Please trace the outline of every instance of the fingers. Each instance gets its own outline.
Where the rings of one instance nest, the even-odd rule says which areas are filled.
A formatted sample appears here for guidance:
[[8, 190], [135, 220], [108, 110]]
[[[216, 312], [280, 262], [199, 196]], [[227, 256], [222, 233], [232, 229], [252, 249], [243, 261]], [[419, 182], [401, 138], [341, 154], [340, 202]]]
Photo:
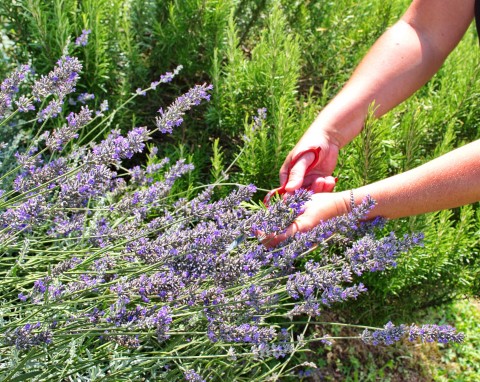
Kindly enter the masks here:
[[328, 177], [319, 177], [314, 180], [310, 186], [310, 190], [314, 192], [315, 193], [328, 192], [332, 192], [336, 184], [336, 178], [331, 176], [326, 176]]
[[324, 189], [323, 193], [324, 192], [332, 192], [334, 189], [337, 182], [337, 178], [332, 176], [329, 176], [324, 179], [326, 179]]
[[[304, 178], [307, 168], [312, 164], [315, 159], [314, 153], [308, 152], [301, 156], [290, 170], [289, 175], [287, 167], [287, 173], [283, 180], [282, 185], [288, 178], [288, 183], [286, 184], [285, 189], [288, 192], [292, 192], [302, 187], [304, 182]], [[285, 170], [282, 165], [282, 171]], [[282, 172], [281, 173], [281, 179], [282, 177]]]

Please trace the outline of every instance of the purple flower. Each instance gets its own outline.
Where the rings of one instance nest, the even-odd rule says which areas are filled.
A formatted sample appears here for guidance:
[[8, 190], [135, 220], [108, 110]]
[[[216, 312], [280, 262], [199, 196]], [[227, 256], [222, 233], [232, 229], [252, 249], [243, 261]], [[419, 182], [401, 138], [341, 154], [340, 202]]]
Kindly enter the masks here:
[[233, 342], [248, 343], [257, 344], [266, 343], [272, 340], [276, 337], [276, 333], [274, 327], [261, 327], [247, 323], [238, 325], [233, 325], [221, 322], [217, 322], [209, 325], [209, 338], [214, 342], [220, 341]]
[[[58, 102], [63, 103], [63, 99], [70, 93], [74, 91], [76, 83], [79, 77], [78, 73], [82, 70], [82, 66], [80, 62], [76, 57], [64, 56], [57, 63], [54, 69], [46, 76], [44, 75], [33, 84], [32, 93], [36, 100], [39, 102], [50, 95], [54, 95], [58, 98]], [[52, 107], [49, 109], [53, 109], [53, 105]]]
[[413, 323], [409, 328], [408, 333], [408, 337], [410, 341], [414, 341], [418, 339], [424, 342], [430, 342], [447, 343], [451, 342], [458, 343], [463, 342], [464, 338], [464, 333], [457, 333], [455, 328], [449, 325], [437, 325], [433, 324], [423, 325], [419, 327]]
[[86, 93], [81, 93], [77, 98], [77, 102], [80, 102], [81, 104], [85, 104], [86, 102], [95, 98], [94, 94]]
[[5, 333], [4, 342], [7, 345], [14, 345], [17, 349], [22, 350], [27, 350], [35, 346], [50, 344], [53, 336], [51, 330], [42, 330], [42, 323], [38, 322], [34, 324], [29, 323], [21, 327], [18, 327], [12, 331], [8, 331]]
[[111, 341], [123, 347], [134, 349], [135, 349], [141, 346], [140, 341], [138, 335], [106, 335], [102, 338], [105, 340]]
[[393, 323], [389, 322], [385, 325], [383, 330], [378, 330], [371, 332], [366, 328], [362, 334], [362, 340], [367, 343], [375, 345], [381, 344], [390, 345], [401, 340], [406, 333], [407, 329], [405, 325], [395, 326]]
[[50, 118], [54, 118], [58, 116], [62, 111], [63, 102], [62, 100], [52, 99], [44, 109], [40, 110], [37, 114], [37, 120], [38, 122], [42, 122]]
[[166, 83], [171, 82], [176, 75], [183, 69], [183, 65], [178, 65], [173, 72], [166, 72], [165, 74], [161, 75], [160, 79], [157, 81], [153, 81], [150, 85], [151, 88], [154, 89], [161, 83]]
[[121, 281], [113, 286], [109, 289], [119, 295], [127, 295], [131, 297], [138, 296], [145, 302], [150, 302], [149, 298], [155, 297], [160, 299], [160, 301], [174, 301], [184, 291], [187, 284], [185, 279], [179, 274], [171, 270], [167, 270], [169, 271], [157, 272], [151, 275], [143, 274], [136, 278], [129, 280], [119, 280]]
[[27, 154], [15, 154], [18, 161], [25, 169], [25, 171], [21, 172], [16, 178], [13, 183], [15, 191], [21, 192], [25, 192], [32, 188], [40, 186], [49, 183], [51, 188], [55, 185], [51, 181], [63, 174], [67, 172], [67, 162], [65, 158], [61, 157], [51, 161], [43, 166], [38, 166], [42, 163], [39, 157], [35, 158]]
[[191, 369], [185, 371], [184, 374], [185, 381], [190, 382], [206, 382], [206, 380], [201, 377], [195, 370]]
[[286, 229], [296, 218], [299, 214], [303, 212], [303, 205], [310, 199], [312, 192], [302, 189], [297, 191], [292, 195], [288, 195], [285, 200], [281, 200], [273, 204], [267, 209], [261, 210], [258, 212], [247, 221], [245, 225], [253, 232], [259, 231], [265, 234], [279, 233]]
[[403, 240], [396, 238], [393, 232], [388, 236], [377, 240], [372, 234], [368, 234], [356, 241], [345, 253], [351, 264], [353, 270], [357, 275], [361, 275], [365, 271], [371, 272], [382, 271], [388, 268], [396, 266], [396, 260], [400, 253], [406, 252], [415, 245], [417, 245], [423, 240], [423, 235], [418, 235], [406, 236]]
[[[25, 80], [28, 74], [31, 73], [31, 68], [27, 65], [22, 65], [17, 69], [12, 72], [10, 76], [3, 80], [0, 86], [0, 119], [4, 117], [9, 109], [11, 108], [15, 94], [19, 91], [21, 83]], [[29, 102], [26, 98], [22, 96], [19, 100], [17, 104], [21, 112], [31, 110], [31, 106]]]
[[50, 283], [51, 279], [47, 277], [48, 278], [36, 280], [34, 283], [34, 287], [33, 288], [34, 292], [36, 292], [42, 294], [46, 292], [48, 283], [49, 281]]
[[275, 343], [262, 343], [253, 345], [251, 349], [255, 359], [263, 359], [271, 357], [278, 359], [283, 358], [294, 350], [294, 346], [290, 341], [290, 337], [288, 331], [284, 328], [282, 328], [276, 339]]
[[29, 98], [23, 95], [19, 97], [19, 99], [15, 103], [17, 106], [19, 111], [24, 113], [30, 111], [35, 110], [35, 106], [34, 106]]
[[261, 108], [257, 110], [257, 115], [253, 117], [254, 123], [253, 121], [252, 130], [255, 130], [261, 127], [266, 119], [267, 115], [267, 109], [265, 108]]
[[89, 29], [87, 30], [83, 29], [81, 35], [76, 38], [75, 43], [76, 46], [86, 46], [88, 42], [88, 36], [91, 32], [91, 30]]
[[424, 325], [420, 327], [414, 324], [409, 327], [405, 325], [396, 326], [389, 321], [382, 330], [377, 330], [372, 332], [365, 328], [360, 338], [366, 343], [376, 345], [382, 344], [389, 345], [399, 341], [404, 338], [408, 338], [412, 342], [418, 339], [424, 342], [431, 342], [446, 343], [450, 342], [459, 343], [464, 341], [464, 333], [456, 333], [456, 329], [448, 325]]
[[42, 221], [47, 214], [49, 210], [47, 203], [44, 196], [36, 196], [30, 198], [26, 201], [13, 207], [8, 209], [0, 215], [0, 226], [14, 232], [29, 229]]
[[116, 173], [112, 171], [105, 165], [94, 165], [90, 167], [87, 166], [84, 171], [79, 171], [74, 175], [65, 179], [60, 185], [60, 191], [58, 195], [59, 201], [64, 209], [65, 207], [73, 208], [84, 207], [89, 198], [93, 198], [103, 195], [108, 191], [111, 190], [114, 185], [113, 181], [116, 176]]
[[119, 202], [118, 207], [121, 210], [125, 212], [131, 212], [143, 215], [148, 210], [144, 209], [148, 206], [154, 207], [158, 205], [159, 201], [167, 195], [174, 183], [176, 179], [180, 178], [183, 175], [193, 170], [193, 165], [185, 163], [185, 160], [181, 159], [174, 164], [164, 175], [165, 179], [162, 181], [155, 182], [146, 189], [136, 191], [126, 197]]
[[269, 306], [277, 301], [277, 296], [271, 294], [268, 288], [260, 286], [252, 285], [249, 288], [245, 289], [240, 292], [239, 299], [245, 306], [245, 310], [252, 307], [256, 314], [260, 314], [265, 313], [269, 310]]
[[92, 111], [86, 106], [82, 106], [80, 113], [70, 113], [66, 118], [67, 124], [59, 129], [54, 130], [46, 139], [46, 145], [50, 150], [54, 151], [56, 150], [61, 151], [66, 143], [67, 143], [72, 139], [78, 137], [77, 131], [90, 122], [92, 117]]
[[207, 91], [213, 89], [212, 85], [202, 84], [204, 85], [197, 85], [185, 94], [177, 98], [173, 104], [168, 107], [166, 111], [159, 109], [160, 117], [156, 117], [156, 127], [163, 133], [172, 133], [174, 127], [178, 127], [183, 121], [183, 117], [186, 111], [191, 109], [194, 105], [199, 105], [202, 100], [209, 100], [210, 96]]
[[297, 299], [301, 296], [308, 300], [315, 295], [317, 291], [322, 293], [320, 299], [323, 304], [329, 306], [332, 302], [344, 301], [350, 298], [356, 298], [361, 293], [367, 290], [361, 283], [350, 287], [345, 288], [341, 285], [352, 281], [350, 270], [346, 266], [342, 269], [326, 269], [315, 262], [309, 261], [305, 266], [305, 273], [299, 272], [289, 277], [287, 284], [287, 290], [290, 295]]
[[25, 302], [27, 300], [28, 296], [24, 295], [22, 291], [21, 293], [18, 294], [18, 297], [20, 301]]
[[87, 156], [86, 160], [95, 163], [104, 163], [102, 164], [118, 163], [123, 159], [132, 158], [135, 153], [142, 152], [145, 146], [145, 142], [150, 139], [149, 132], [146, 127], [137, 127], [130, 131], [126, 137], [122, 136], [119, 131], [113, 130], [105, 140], [94, 146], [91, 153]]
[[94, 324], [98, 324], [101, 320], [102, 318], [105, 314], [105, 312], [100, 310], [96, 307], [94, 307], [92, 311], [88, 313], [85, 314], [85, 315], [88, 319], [90, 323]]
[[64, 211], [60, 211], [56, 213], [53, 219], [53, 223], [51, 229], [47, 232], [49, 236], [60, 237], [65, 237], [69, 235], [74, 236], [80, 235], [84, 228], [86, 220], [85, 213], [68, 213]]
[[168, 332], [171, 324], [173, 320], [171, 311], [168, 306], [164, 306], [158, 310], [153, 312], [150, 314], [143, 317], [136, 326], [141, 329], [150, 329], [154, 327], [158, 342], [162, 342], [169, 338]]
[[51, 271], [52, 276], [58, 276], [66, 272], [67, 271], [72, 269], [82, 262], [82, 260], [76, 257], [74, 257], [70, 259], [57, 264], [54, 268], [53, 266], [52, 273]]

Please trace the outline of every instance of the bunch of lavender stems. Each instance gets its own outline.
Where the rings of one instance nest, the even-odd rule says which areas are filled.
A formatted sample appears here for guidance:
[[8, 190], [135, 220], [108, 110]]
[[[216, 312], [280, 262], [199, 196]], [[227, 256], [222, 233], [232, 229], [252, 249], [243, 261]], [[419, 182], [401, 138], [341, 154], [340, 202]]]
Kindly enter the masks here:
[[[386, 324], [383, 328], [349, 325], [358, 329], [358, 335], [347, 337], [316, 337], [311, 325], [335, 326], [348, 324], [323, 321], [321, 316], [336, 303], [354, 299], [367, 290], [359, 280], [362, 273], [383, 271], [395, 266], [397, 257], [421, 242], [421, 235], [381, 237], [382, 220], [364, 223], [363, 219], [376, 202], [368, 198], [350, 213], [322, 223], [310, 232], [298, 234], [272, 249], [264, 245], [255, 233], [274, 235], [284, 231], [302, 211], [311, 194], [303, 189], [266, 207], [259, 207], [252, 201], [257, 191], [254, 185], [238, 185], [226, 198], [215, 198], [215, 185], [203, 185], [192, 200], [171, 192], [174, 182], [194, 168], [183, 160], [174, 163], [158, 156], [158, 148], [147, 144], [153, 132], [170, 133], [183, 122], [185, 112], [209, 98], [210, 85], [196, 85], [167, 108], [161, 108], [153, 128], [136, 127], [124, 135], [115, 130], [100, 138], [114, 115], [104, 102], [99, 110], [89, 110], [87, 95], [77, 95], [79, 110], [62, 117], [62, 104], [75, 95], [75, 86], [83, 66], [75, 57], [63, 56], [50, 74], [27, 81], [30, 69], [24, 65], [2, 83], [0, 97], [0, 127], [24, 113], [36, 114], [32, 120], [41, 124], [31, 146], [16, 155], [19, 166], [0, 178], [0, 301], [0, 374], [8, 379], [51, 380], [236, 380], [261, 381], [278, 379], [314, 366], [302, 363], [312, 341], [326, 343], [336, 340], [359, 340], [371, 344], [391, 344], [398, 341], [461, 342], [463, 335], [450, 326]], [[177, 69], [133, 94], [131, 100], [174, 78]], [[145, 166], [128, 167], [127, 160], [148, 150]], [[61, 127], [52, 130], [49, 125], [55, 118]], [[253, 123], [266, 116], [261, 108]], [[90, 143], [85, 143], [93, 131], [98, 133]]]

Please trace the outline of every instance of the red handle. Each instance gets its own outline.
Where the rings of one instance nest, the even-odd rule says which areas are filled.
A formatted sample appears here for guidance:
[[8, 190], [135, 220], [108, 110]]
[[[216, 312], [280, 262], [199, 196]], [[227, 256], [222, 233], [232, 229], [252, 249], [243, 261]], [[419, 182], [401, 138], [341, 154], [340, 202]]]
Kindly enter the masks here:
[[264, 199], [263, 203], [268, 206], [271, 198], [276, 194], [282, 195], [286, 193], [285, 187], [288, 182], [289, 175], [291, 170], [298, 160], [304, 155], [311, 152], [315, 155], [314, 159], [308, 167], [305, 172], [306, 175], [313, 167], [315, 167], [318, 162], [320, 153], [320, 147], [314, 147], [302, 151], [297, 154], [291, 161], [289, 165], [288, 170], [287, 178], [283, 185], [278, 188], [274, 189], [267, 193]]

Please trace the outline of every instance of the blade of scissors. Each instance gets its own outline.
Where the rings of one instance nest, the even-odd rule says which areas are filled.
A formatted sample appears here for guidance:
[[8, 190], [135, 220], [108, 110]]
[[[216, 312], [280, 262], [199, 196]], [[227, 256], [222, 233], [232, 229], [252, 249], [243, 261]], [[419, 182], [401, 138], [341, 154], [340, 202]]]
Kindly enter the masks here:
[[228, 253], [230, 252], [243, 242], [246, 238], [247, 237], [246, 234], [242, 234], [238, 236], [229, 244], [230, 245], [226, 248], [226, 252]]

